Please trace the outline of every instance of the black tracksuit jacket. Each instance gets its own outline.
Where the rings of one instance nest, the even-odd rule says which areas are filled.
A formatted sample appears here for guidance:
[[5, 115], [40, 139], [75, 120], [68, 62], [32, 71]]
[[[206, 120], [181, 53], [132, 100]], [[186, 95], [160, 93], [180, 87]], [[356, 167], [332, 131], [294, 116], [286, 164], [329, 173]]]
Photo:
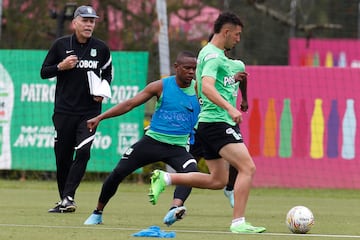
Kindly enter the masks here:
[[[87, 71], [94, 71], [102, 79], [107, 80], [110, 85], [112, 78], [112, 61], [110, 51], [106, 44], [102, 41], [93, 37], [92, 37], [84, 44], [79, 43], [76, 38], [75, 34], [62, 37], [56, 40], [50, 48], [41, 68], [41, 76], [43, 79], [48, 78], [57, 77], [55, 97], [54, 113], [62, 113], [76, 115], [98, 115], [101, 111], [101, 103], [95, 102], [90, 94], [87, 76]], [[73, 54], [77, 55], [79, 61], [74, 69], [58, 71], [57, 66], [60, 62], [68, 56]]]

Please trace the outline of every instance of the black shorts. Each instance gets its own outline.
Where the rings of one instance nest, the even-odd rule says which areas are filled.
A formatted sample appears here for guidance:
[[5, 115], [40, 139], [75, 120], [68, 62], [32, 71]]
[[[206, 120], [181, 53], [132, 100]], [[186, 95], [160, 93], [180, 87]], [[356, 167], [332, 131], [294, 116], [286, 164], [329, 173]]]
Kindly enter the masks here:
[[204, 159], [208, 160], [220, 158], [219, 152], [222, 147], [230, 143], [242, 143], [244, 142], [238, 125], [232, 126], [226, 123], [222, 122], [214, 122], [212, 123], [200, 122], [198, 126], [197, 133], [197, 139], [200, 143], [202, 147], [203, 151]]
[[146, 135], [141, 138], [141, 139], [126, 150], [118, 164], [115, 169], [116, 173], [123, 175], [124, 177], [128, 175], [137, 169], [146, 165], [161, 161], [169, 165], [178, 172], [182, 172], [197, 171], [197, 163], [192, 155], [187, 151], [185, 147], [178, 146], [160, 142]]
[[194, 144], [192, 144], [190, 145], [190, 149], [189, 151], [192, 156], [198, 161], [199, 160], [203, 157], [203, 149], [197, 133], [195, 133], [194, 138]]

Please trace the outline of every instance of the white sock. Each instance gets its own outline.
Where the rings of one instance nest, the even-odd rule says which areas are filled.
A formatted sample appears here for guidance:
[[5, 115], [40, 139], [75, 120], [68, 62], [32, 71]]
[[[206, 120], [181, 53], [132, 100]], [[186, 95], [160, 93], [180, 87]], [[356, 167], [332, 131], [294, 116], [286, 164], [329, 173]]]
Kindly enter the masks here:
[[171, 185], [171, 179], [170, 174], [166, 172], [164, 175], [164, 178], [166, 185]]
[[241, 217], [239, 218], [233, 219], [232, 222], [231, 226], [234, 227], [238, 226], [244, 223], [245, 223], [245, 217]]

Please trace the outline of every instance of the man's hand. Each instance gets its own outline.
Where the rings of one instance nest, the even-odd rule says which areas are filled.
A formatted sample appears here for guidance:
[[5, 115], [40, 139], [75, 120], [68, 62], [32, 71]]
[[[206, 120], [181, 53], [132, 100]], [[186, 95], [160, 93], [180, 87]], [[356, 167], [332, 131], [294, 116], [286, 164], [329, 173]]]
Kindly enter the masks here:
[[103, 97], [99, 96], [93, 96], [93, 100], [100, 103], [103, 101]]
[[240, 107], [241, 111], [243, 112], [247, 112], [249, 105], [248, 107], [248, 103], [247, 100], [242, 100]]
[[239, 124], [241, 123], [243, 119], [242, 117], [242, 113], [235, 108], [231, 108], [228, 112], [232, 119], [235, 123]]
[[240, 82], [247, 79], [248, 73], [246, 72], [239, 72], [234, 75], [235, 82]]
[[91, 119], [87, 120], [87, 127], [88, 127], [90, 132], [92, 132], [98, 125], [100, 121], [99, 117], [97, 117], [99, 116], [95, 117]]
[[68, 70], [74, 68], [78, 62], [78, 57], [75, 55], [71, 55], [69, 56], [68, 56], [61, 62], [57, 65], [57, 67], [59, 71]]

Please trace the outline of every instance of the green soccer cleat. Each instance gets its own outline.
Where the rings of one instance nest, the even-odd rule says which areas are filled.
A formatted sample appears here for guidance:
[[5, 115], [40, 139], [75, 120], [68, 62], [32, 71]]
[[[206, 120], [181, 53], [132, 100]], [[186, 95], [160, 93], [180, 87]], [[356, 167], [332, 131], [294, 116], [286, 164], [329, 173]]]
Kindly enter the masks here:
[[253, 226], [249, 223], [246, 222], [244, 223], [234, 227], [231, 226], [230, 229], [231, 232], [236, 233], [261, 233], [266, 231], [266, 228], [262, 227], [255, 227]]
[[161, 192], [163, 192], [166, 186], [166, 183], [164, 179], [165, 172], [160, 170], [154, 170], [152, 175], [151, 178], [151, 185], [150, 187], [148, 197], [149, 195], [149, 201], [154, 205], [156, 205], [159, 196]]

